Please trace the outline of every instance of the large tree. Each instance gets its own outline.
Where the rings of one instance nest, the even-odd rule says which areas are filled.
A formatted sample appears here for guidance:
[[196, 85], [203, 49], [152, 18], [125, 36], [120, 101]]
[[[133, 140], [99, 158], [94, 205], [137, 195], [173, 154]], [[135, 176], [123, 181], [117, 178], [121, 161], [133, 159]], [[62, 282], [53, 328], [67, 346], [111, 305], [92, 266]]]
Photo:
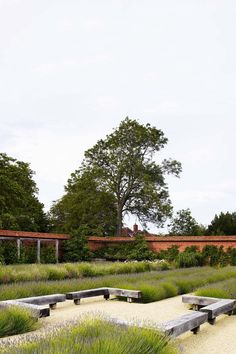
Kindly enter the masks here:
[[47, 231], [47, 219], [43, 209], [43, 204], [39, 202], [37, 196], [38, 190], [35, 182], [33, 179], [34, 172], [30, 169], [29, 164], [10, 157], [3, 153], [0, 153], [0, 228], [4, 229], [8, 229], [30, 231]]
[[181, 164], [174, 160], [166, 159], [158, 163], [156, 159], [156, 153], [160, 151], [167, 143], [167, 139], [161, 130], [151, 126], [150, 124], [143, 125], [134, 120], [127, 118], [120, 123], [119, 127], [104, 139], [99, 141], [90, 149], [85, 152], [85, 156], [81, 168], [74, 174], [80, 176], [87, 174], [92, 174], [97, 187], [96, 189], [101, 193], [107, 193], [114, 199], [116, 210], [117, 235], [121, 233], [123, 218], [125, 214], [130, 213], [137, 216], [141, 223], [153, 222], [160, 227], [171, 214], [172, 207], [165, 178], [166, 173], [178, 176], [181, 170]]
[[224, 213], [222, 211], [219, 215], [215, 215], [214, 219], [211, 222], [207, 229], [207, 234], [210, 235], [236, 235], [236, 212], [231, 212], [233, 213], [228, 212]]

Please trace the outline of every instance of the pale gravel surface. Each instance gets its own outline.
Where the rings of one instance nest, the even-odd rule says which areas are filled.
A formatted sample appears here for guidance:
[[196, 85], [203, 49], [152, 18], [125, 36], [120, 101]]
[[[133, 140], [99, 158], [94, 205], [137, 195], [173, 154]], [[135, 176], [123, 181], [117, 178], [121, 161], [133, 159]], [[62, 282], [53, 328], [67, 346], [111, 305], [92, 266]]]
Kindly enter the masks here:
[[[18, 335], [0, 340], [0, 346], [5, 347], [9, 345], [13, 342], [31, 341], [38, 337], [40, 338], [62, 327], [67, 327], [69, 323], [73, 323], [82, 319], [86, 316], [101, 316], [123, 320], [132, 321], [140, 325], [146, 325], [154, 327], [164, 321], [173, 319], [184, 314], [189, 311], [185, 305], [181, 303], [181, 296], [167, 299], [160, 301], [147, 304], [127, 303], [114, 300], [106, 301], [99, 297], [81, 300], [81, 305], [75, 306], [71, 300], [64, 303], [59, 303], [56, 310], [51, 310], [51, 316], [40, 320], [43, 326], [42, 328], [36, 331], [22, 335]], [[212, 326], [207, 323], [201, 326], [201, 330], [197, 335], [193, 335], [191, 331], [182, 335], [175, 340], [176, 344], [179, 348], [181, 353], [188, 354], [236, 354], [236, 316], [228, 316], [222, 315], [217, 318], [216, 325]]]

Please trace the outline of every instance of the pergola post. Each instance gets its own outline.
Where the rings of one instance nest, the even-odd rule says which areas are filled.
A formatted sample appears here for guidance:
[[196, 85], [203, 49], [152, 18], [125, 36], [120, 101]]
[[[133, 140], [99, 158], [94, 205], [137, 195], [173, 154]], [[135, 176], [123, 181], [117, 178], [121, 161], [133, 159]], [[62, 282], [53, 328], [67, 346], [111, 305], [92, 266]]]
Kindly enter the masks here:
[[39, 238], [37, 241], [37, 263], [40, 263], [40, 253], [41, 241]]
[[59, 241], [60, 240], [56, 239], [55, 244], [55, 249], [56, 263], [58, 263], [59, 255]]
[[21, 239], [19, 238], [17, 238], [17, 256], [18, 262], [20, 260], [21, 252]]

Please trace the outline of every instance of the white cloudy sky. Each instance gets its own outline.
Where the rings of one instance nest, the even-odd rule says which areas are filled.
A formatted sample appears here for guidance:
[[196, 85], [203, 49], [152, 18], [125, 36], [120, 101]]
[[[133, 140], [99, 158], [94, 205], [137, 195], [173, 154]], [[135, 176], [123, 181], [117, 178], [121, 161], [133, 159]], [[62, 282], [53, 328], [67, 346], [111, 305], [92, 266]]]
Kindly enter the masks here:
[[164, 131], [170, 141], [161, 156], [175, 158], [182, 162], [183, 172], [180, 179], [168, 178], [171, 197], [175, 210], [189, 207], [194, 217], [203, 224], [209, 223], [216, 213], [223, 211], [235, 211], [236, 187], [236, 167], [235, 163], [236, 141], [236, 49], [235, 45], [236, 25], [236, 0], [49, 0], [0, 0], [0, 151], [24, 161], [30, 162], [40, 191], [39, 198], [48, 210], [52, 201], [62, 197], [64, 186], [69, 176], [80, 164], [84, 151], [106, 135], [125, 117], [136, 118], [142, 123], [149, 122]]

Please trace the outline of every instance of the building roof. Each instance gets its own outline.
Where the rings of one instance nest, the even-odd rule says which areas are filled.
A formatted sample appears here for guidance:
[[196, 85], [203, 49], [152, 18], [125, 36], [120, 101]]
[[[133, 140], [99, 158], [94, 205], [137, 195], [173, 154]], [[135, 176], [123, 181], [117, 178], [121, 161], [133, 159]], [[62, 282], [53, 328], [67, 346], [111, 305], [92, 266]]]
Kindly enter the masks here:
[[65, 234], [45, 233], [37, 232], [20, 231], [6, 230], [0, 230], [0, 237], [19, 238], [39, 239], [52, 239], [63, 240], [67, 240], [70, 238], [69, 235]]

